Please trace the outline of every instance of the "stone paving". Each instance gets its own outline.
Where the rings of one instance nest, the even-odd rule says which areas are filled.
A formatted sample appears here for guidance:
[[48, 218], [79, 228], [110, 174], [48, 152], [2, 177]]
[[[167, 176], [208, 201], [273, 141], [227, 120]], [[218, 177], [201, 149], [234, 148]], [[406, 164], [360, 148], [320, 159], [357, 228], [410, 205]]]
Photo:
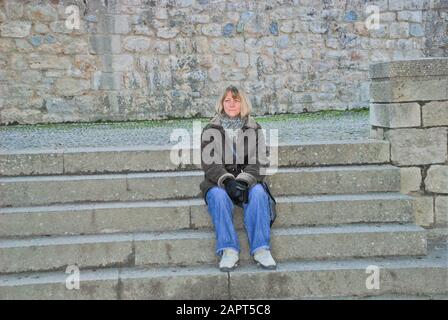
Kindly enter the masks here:
[[[157, 146], [176, 144], [170, 140], [170, 136], [174, 129], [184, 128], [191, 134], [193, 126], [193, 120], [166, 120], [168, 121], [127, 122], [117, 123], [38, 125], [0, 126], [0, 151], [32, 149], [61, 149], [83, 147], [105, 147], [143, 145]], [[368, 139], [370, 129], [368, 112], [360, 112], [346, 111], [333, 114], [327, 112], [321, 116], [312, 115], [308, 116], [272, 117], [257, 117], [257, 121], [266, 129], [278, 129], [279, 143], [284, 144], [312, 141], [324, 141], [345, 140]], [[202, 127], [207, 122], [203, 118]]]

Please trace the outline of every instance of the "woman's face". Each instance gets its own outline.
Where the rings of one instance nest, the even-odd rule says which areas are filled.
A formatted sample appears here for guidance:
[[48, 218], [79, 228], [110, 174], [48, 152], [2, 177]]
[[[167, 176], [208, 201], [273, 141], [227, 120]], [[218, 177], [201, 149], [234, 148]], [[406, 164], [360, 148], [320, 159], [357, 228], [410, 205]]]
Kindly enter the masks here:
[[235, 117], [239, 115], [241, 110], [241, 102], [239, 98], [234, 99], [231, 91], [228, 91], [226, 95], [223, 102], [223, 105], [225, 113], [230, 117]]

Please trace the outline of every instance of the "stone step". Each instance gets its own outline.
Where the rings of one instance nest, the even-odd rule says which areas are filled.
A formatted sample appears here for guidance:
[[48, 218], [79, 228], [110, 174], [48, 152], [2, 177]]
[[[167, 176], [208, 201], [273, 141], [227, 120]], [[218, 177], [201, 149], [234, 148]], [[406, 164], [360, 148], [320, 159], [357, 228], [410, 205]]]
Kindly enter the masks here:
[[[182, 172], [167, 172], [69, 176], [35, 176], [4, 178], [0, 178], [0, 207], [12, 207], [65, 203], [99, 201], [125, 201], [192, 198], [200, 197], [199, 185], [203, 178], [203, 171], [186, 171]], [[334, 166], [310, 168], [280, 168], [276, 174], [266, 177], [273, 193], [278, 196], [287, 195], [340, 194], [400, 191], [400, 169], [390, 165], [367, 165], [351, 166]]]
[[[46, 270], [54, 270], [64, 268], [68, 265], [76, 264], [82, 268], [132, 266], [185, 266], [217, 263], [218, 259], [215, 253], [215, 234], [211, 231], [188, 230], [157, 233], [70, 236], [0, 241], [0, 273], [11, 273]], [[405, 255], [426, 255], [426, 242], [424, 229], [413, 225], [383, 224], [385, 225], [351, 225], [305, 228], [290, 228], [276, 229], [272, 231], [271, 242], [274, 257], [280, 262], [297, 259], [339, 259], [349, 257], [363, 257]], [[241, 230], [239, 235], [242, 251], [241, 260], [249, 260], [247, 238]]]
[[[430, 251], [428, 256], [421, 258], [408, 257], [370, 258], [329, 261], [295, 261], [279, 263], [276, 271], [265, 271], [257, 267], [251, 262], [244, 263], [235, 271], [228, 273], [220, 272], [216, 266], [203, 266], [183, 268], [136, 268], [85, 270], [80, 271], [80, 289], [68, 290], [66, 284], [72, 281], [73, 273], [57, 272], [4, 275], [0, 277], [0, 299], [167, 299], [293, 299], [334, 298], [340, 297], [369, 298], [387, 295], [446, 295], [448, 291], [448, 257], [446, 248], [439, 250]], [[369, 268], [379, 267], [379, 288], [368, 289], [366, 285], [373, 272]]]
[[[187, 170], [199, 169], [200, 165], [195, 164], [189, 165], [177, 165], [170, 160], [171, 146], [131, 146], [131, 147], [97, 148], [76, 148], [65, 150], [34, 150], [6, 151], [0, 152], [0, 176], [46, 175], [69, 174], [108, 173]], [[280, 167], [297, 166], [338, 165], [386, 163], [390, 161], [389, 145], [388, 141], [372, 140], [352, 140], [350, 141], [338, 141], [303, 143], [292, 145], [279, 145], [278, 150], [278, 163]], [[189, 149], [190, 155], [190, 162], [193, 163], [193, 154], [197, 149]]]
[[[201, 198], [187, 200], [167, 200], [136, 202], [124, 202], [58, 205], [35, 207], [0, 208], [0, 237], [20, 237], [50, 235], [86, 234], [139, 232], [149, 232], [185, 229], [212, 229], [212, 223], [205, 204]], [[283, 196], [277, 197], [277, 218], [273, 228], [279, 228], [301, 226], [349, 224], [356, 223], [389, 223], [393, 222], [408, 223], [413, 221], [412, 202], [412, 197], [398, 193], [367, 193], [361, 194], [291, 196]], [[243, 229], [243, 213], [241, 207], [235, 207], [234, 215], [236, 229]]]

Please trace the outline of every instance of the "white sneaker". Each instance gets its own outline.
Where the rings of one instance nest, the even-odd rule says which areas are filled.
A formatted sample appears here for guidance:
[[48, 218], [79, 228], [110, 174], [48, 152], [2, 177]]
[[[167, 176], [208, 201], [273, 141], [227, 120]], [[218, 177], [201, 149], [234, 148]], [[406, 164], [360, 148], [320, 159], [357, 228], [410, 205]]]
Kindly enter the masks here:
[[239, 259], [239, 255], [238, 252], [232, 249], [224, 249], [223, 252], [219, 266], [220, 271], [226, 272], [234, 270], [238, 265], [237, 263]]
[[276, 263], [271, 254], [270, 250], [264, 249], [260, 249], [255, 252], [254, 257], [254, 258], [258, 265], [265, 269], [271, 270], [275, 270], [276, 268]]

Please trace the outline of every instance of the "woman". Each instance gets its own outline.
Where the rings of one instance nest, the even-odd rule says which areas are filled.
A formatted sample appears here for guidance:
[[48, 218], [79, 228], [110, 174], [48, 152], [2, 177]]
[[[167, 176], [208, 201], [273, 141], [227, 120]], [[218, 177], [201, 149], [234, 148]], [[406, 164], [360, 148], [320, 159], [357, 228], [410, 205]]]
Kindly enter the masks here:
[[[270, 228], [275, 218], [275, 201], [269, 191], [267, 184], [263, 182], [263, 166], [267, 165], [267, 154], [264, 137], [261, 132], [261, 126], [250, 116], [251, 105], [245, 94], [233, 86], [226, 88], [216, 104], [217, 115], [203, 129], [201, 137], [201, 146], [202, 168], [205, 173], [205, 178], [200, 187], [215, 228], [216, 238], [216, 254], [221, 257], [219, 267], [221, 271], [230, 271], [237, 267], [240, 250], [239, 240], [233, 224], [233, 212], [234, 204], [242, 207], [244, 211], [244, 223], [249, 242], [250, 252], [254, 259], [263, 269], [276, 269], [276, 264], [270, 252]], [[260, 147], [264, 151], [258, 156]]]

